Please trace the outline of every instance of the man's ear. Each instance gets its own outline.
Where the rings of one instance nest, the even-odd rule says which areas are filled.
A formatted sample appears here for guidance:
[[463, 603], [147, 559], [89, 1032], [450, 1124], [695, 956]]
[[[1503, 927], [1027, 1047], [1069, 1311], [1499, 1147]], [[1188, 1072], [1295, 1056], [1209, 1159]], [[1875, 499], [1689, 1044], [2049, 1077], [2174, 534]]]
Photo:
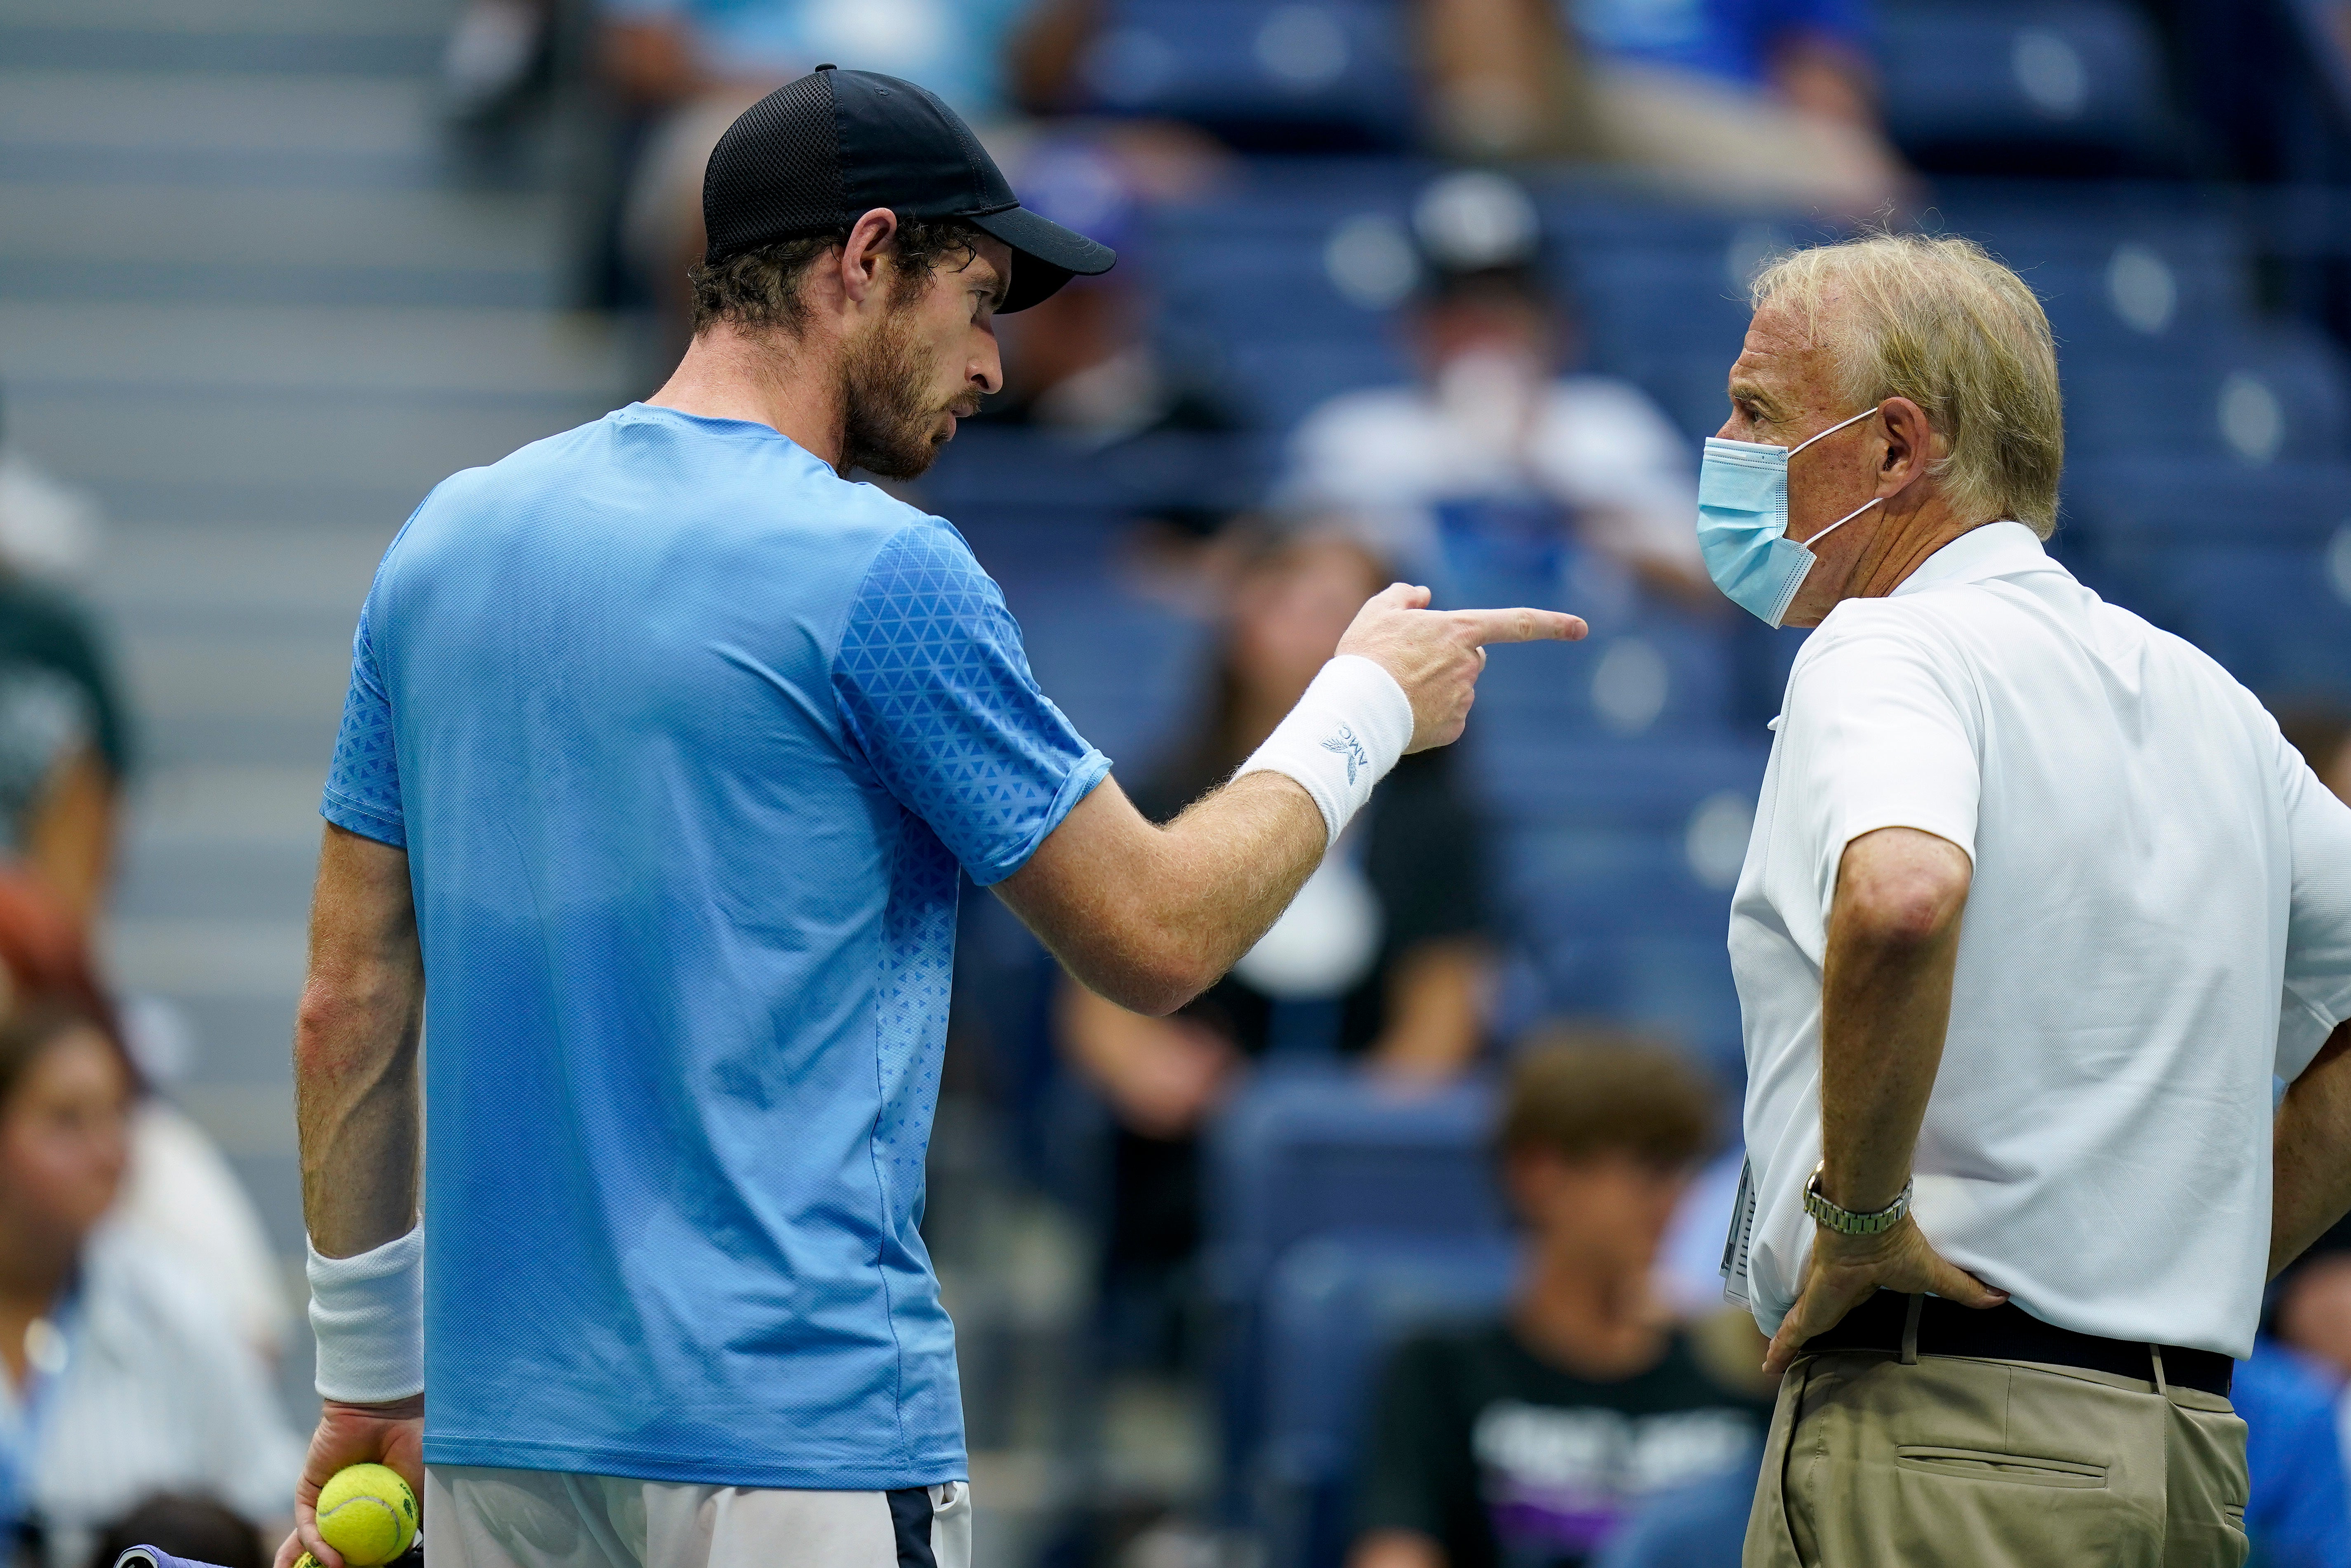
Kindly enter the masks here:
[[893, 210], [877, 207], [862, 214], [854, 225], [842, 249], [840, 261], [840, 276], [844, 295], [853, 307], [863, 307], [870, 298], [879, 301], [884, 282], [883, 272], [889, 264], [889, 251], [898, 225]]
[[1886, 445], [1879, 467], [1879, 489], [1887, 496], [1895, 495], [1926, 474], [1938, 454], [1938, 438], [1922, 409], [1914, 401], [1899, 396], [1887, 399], [1878, 406]]

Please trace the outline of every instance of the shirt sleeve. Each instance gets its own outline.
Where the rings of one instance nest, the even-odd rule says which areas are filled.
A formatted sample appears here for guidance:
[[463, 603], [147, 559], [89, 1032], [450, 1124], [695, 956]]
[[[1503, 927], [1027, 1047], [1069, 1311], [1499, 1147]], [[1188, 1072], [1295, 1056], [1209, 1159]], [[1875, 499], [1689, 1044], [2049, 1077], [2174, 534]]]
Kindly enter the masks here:
[[2336, 798], [2280, 735], [2275, 741], [2284, 779], [2285, 809], [2292, 862], [2290, 903], [2276, 1072], [2290, 1082], [2306, 1068], [2335, 1027], [2351, 1016], [2351, 808]]
[[355, 833], [400, 848], [406, 846], [393, 724], [387, 693], [374, 655], [368, 612], [363, 610], [355, 633], [351, 677], [320, 809], [325, 819]]
[[1450, 1522], [1465, 1508], [1477, 1506], [1475, 1465], [1466, 1437], [1447, 1417], [1448, 1401], [1442, 1387], [1445, 1367], [1440, 1345], [1429, 1338], [1405, 1342], [1387, 1362], [1376, 1391], [1367, 1442], [1360, 1465], [1354, 1523], [1358, 1534], [1392, 1531], [1413, 1531], [1450, 1546]]
[[1980, 720], [1970, 678], [1958, 653], [1928, 629], [1896, 618], [1890, 607], [1855, 602], [1841, 607], [1808, 643], [1792, 676], [1780, 725], [1784, 766], [1775, 810], [1808, 814], [1804, 841], [1817, 847], [1814, 873], [1823, 915], [1833, 900], [1843, 853], [1853, 840], [1878, 829], [1902, 826], [1942, 837], [1973, 858], [1980, 789]]
[[1019, 869], [1071, 810], [1109, 773], [1110, 760], [1088, 744], [1036, 685], [1019, 630], [998, 589], [955, 530], [931, 518], [894, 535], [870, 566], [845, 626], [834, 668], [835, 694], [843, 722], [883, 784], [902, 805], [924, 819], [979, 885], [990, 885]]

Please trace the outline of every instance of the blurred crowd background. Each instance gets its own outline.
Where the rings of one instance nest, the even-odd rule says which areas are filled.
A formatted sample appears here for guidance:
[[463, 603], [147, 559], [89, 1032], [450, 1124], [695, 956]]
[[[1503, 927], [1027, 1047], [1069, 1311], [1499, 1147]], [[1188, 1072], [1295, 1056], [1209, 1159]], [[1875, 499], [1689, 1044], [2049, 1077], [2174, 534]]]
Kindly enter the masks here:
[[[959, 1328], [982, 1561], [993, 1568], [1732, 1564], [1768, 1400], [1751, 1324], [1723, 1308], [1714, 1273], [1739, 1164], [1740, 1029], [1723, 930], [1795, 632], [1770, 634], [1714, 595], [1694, 549], [1696, 443], [1719, 424], [1751, 273], [1777, 250], [1877, 224], [1978, 237], [2041, 293], [2058, 336], [2072, 449], [2057, 555], [2101, 591], [2204, 646], [2272, 704], [2323, 778], [2351, 789], [2351, 5], [2296, 0], [0, 0], [0, 1510], [20, 1563], [78, 1568], [138, 1538], [240, 1564], [283, 1514], [311, 1396], [287, 1051], [323, 779], [359, 605], [380, 550], [434, 482], [649, 392], [679, 350], [703, 157], [742, 107], [821, 60], [920, 79], [968, 117], [1030, 204], [1119, 248], [1121, 266], [1002, 324], [1008, 385], [906, 497], [961, 526], [1023, 622], [1037, 674], [1150, 811], [1170, 814], [1246, 757], [1302, 689], [1364, 596], [1402, 575], [1451, 601], [1556, 604], [1592, 622], [1577, 650], [1497, 649], [1465, 744], [1405, 763], [1278, 927], [1226, 981], [1173, 1019], [1144, 1019], [1074, 989], [994, 899], [967, 896], [926, 1227]], [[2252, 1427], [2257, 1562], [2351, 1564], [2341, 1433], [2351, 1421], [2351, 1236], [2283, 1280], [2238, 1396]]]

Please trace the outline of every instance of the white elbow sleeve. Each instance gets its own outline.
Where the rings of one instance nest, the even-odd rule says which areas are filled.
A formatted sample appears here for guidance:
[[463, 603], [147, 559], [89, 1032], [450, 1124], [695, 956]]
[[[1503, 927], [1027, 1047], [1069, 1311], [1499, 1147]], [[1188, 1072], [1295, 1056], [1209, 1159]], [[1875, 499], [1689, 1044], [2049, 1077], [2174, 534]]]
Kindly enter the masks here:
[[421, 1225], [396, 1239], [348, 1259], [329, 1259], [309, 1248], [307, 1270], [311, 1297], [308, 1313], [318, 1348], [316, 1389], [322, 1397], [346, 1403], [376, 1404], [408, 1397], [423, 1390], [423, 1229]]
[[1290, 714], [1234, 777], [1259, 771], [1279, 772], [1298, 781], [1314, 800], [1325, 820], [1328, 844], [1334, 841], [1410, 743], [1415, 724], [1410, 700], [1395, 679], [1377, 663], [1362, 655], [1343, 654], [1327, 662]]

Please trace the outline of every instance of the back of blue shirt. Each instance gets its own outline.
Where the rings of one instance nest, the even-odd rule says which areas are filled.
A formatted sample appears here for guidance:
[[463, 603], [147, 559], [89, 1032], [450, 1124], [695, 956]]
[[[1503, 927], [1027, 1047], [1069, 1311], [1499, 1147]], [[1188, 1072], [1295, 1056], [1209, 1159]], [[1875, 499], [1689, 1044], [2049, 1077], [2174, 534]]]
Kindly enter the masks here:
[[954, 529], [831, 469], [768, 427], [636, 405], [444, 483], [386, 554], [359, 626], [351, 687], [322, 810], [344, 829], [407, 849], [426, 975], [427, 1460], [763, 1487], [886, 1490], [960, 1478], [965, 1456], [951, 1332], [919, 1233], [924, 1164], [945, 1033], [959, 862], [983, 885], [1012, 873], [1109, 768], [1037, 689], [1003, 599]]

